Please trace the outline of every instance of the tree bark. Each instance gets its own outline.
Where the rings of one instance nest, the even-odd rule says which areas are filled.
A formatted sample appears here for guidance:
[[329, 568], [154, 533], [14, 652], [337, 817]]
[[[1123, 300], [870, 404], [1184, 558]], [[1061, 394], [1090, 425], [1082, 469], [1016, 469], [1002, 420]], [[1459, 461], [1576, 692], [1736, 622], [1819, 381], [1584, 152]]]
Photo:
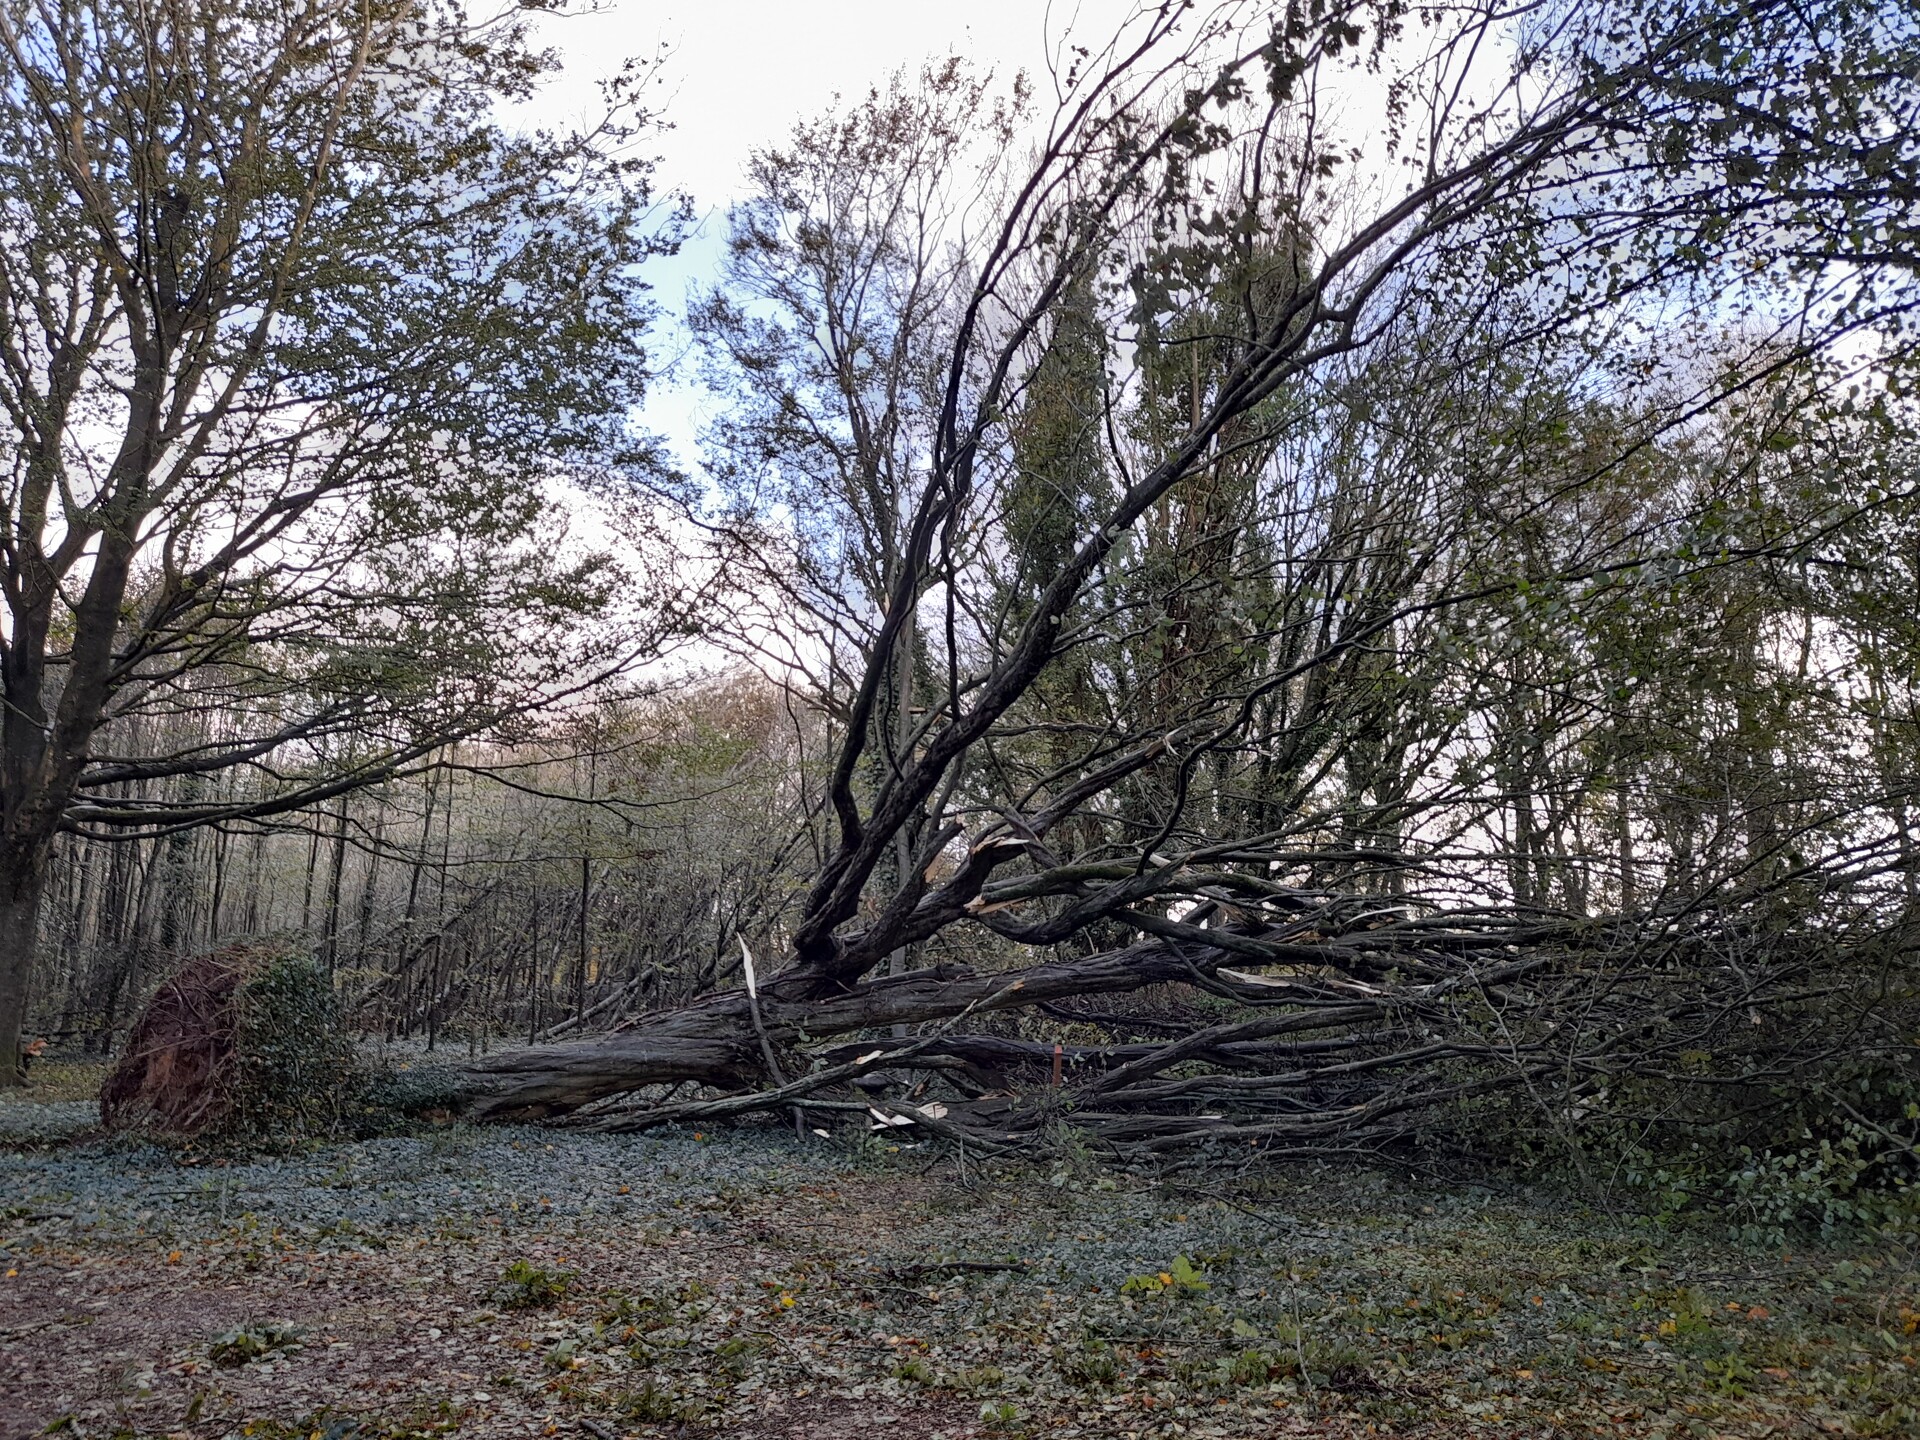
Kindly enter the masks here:
[[30, 996], [32, 971], [37, 951], [37, 935], [49, 842], [30, 843], [8, 847], [8, 853], [0, 854], [0, 1087], [24, 1083], [23, 1031]]
[[346, 856], [348, 808], [347, 797], [343, 794], [338, 801], [326, 900], [321, 962], [331, 978], [337, 969], [342, 879]]
[[[1505, 934], [1483, 940], [1490, 963], [1460, 966], [1453, 975], [1381, 989], [1330, 976], [1247, 977], [1221, 968], [1238, 957], [1231, 947], [1152, 937], [1118, 950], [996, 974], [943, 965], [835, 988], [795, 967], [762, 983], [760, 1027], [755, 1027], [745, 991], [727, 991], [675, 1010], [640, 1017], [627, 1029], [589, 1041], [519, 1050], [469, 1068], [469, 1113], [480, 1119], [551, 1119], [647, 1086], [690, 1082], [736, 1092], [779, 1083], [768, 1071], [758, 1030], [762, 1028], [784, 1071], [806, 1079], [813, 1062], [883, 1068], [892, 1056], [911, 1052], [916, 1066], [929, 1064], [996, 1086], [1021, 1069], [1051, 1064], [1051, 1048], [981, 1035], [930, 1033], [822, 1047], [817, 1042], [857, 1033], [874, 1034], [1087, 995], [1112, 995], [1158, 986], [1195, 982], [1255, 1007], [1252, 1018], [1204, 1027], [1169, 1043], [1074, 1048], [1073, 1065], [1107, 1072], [1101, 1091], [1151, 1077], [1171, 1065], [1192, 1061], [1298, 1071], [1304, 1036], [1375, 1024], [1395, 1047], [1405, 1043], [1404, 1018], [1473, 987], [1509, 983], [1547, 964], [1544, 958], [1510, 956], [1500, 944]], [[1343, 960], [1341, 946], [1327, 946], [1322, 959]]]

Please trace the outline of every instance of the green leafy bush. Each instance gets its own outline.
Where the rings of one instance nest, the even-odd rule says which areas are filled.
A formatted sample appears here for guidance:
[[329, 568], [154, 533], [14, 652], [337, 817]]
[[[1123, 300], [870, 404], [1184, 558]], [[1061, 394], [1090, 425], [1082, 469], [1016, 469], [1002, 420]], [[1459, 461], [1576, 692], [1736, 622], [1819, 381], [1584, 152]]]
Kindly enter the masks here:
[[1813, 1230], [1827, 1237], [1855, 1226], [1890, 1227], [1920, 1223], [1920, 1190], [1912, 1184], [1914, 1146], [1901, 1146], [1887, 1128], [1845, 1117], [1836, 1124], [1837, 1133], [1820, 1134], [1804, 1129], [1797, 1145], [1770, 1148], [1757, 1154], [1744, 1148], [1724, 1187], [1729, 1216], [1743, 1236], [1758, 1243], [1775, 1244], [1791, 1232]]
[[1809, 967], [1826, 992], [1817, 999], [1734, 1013], [1717, 1030], [1646, 1044], [1646, 1059], [1572, 1095], [1514, 1089], [1464, 1110], [1454, 1145], [1496, 1157], [1514, 1173], [1558, 1179], [1606, 1200], [1629, 1198], [1659, 1227], [1700, 1222], [1728, 1226], [1749, 1243], [1773, 1247], [1793, 1236], [1920, 1230], [1920, 1044], [1920, 989], [1910, 948], [1887, 957], [1870, 1012], [1853, 979], [1875, 956], [1836, 950]]
[[366, 1079], [328, 976], [306, 956], [280, 950], [264, 958], [239, 985], [235, 998], [233, 1101], [229, 1114], [231, 1128], [256, 1134], [323, 1135], [338, 1133], [354, 1114]]

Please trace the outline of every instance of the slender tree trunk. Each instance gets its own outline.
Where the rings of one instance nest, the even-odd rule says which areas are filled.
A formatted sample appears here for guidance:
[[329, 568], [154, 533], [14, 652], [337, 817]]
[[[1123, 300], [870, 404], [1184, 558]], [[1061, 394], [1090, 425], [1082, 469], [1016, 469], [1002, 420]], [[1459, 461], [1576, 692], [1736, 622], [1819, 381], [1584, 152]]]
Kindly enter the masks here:
[[357, 920], [357, 952], [364, 957], [368, 951], [376, 899], [381, 850], [384, 840], [386, 808], [383, 800], [376, 807], [375, 827], [371, 846], [364, 869]]
[[589, 911], [591, 880], [590, 858], [583, 853], [581, 859], [580, 882], [578, 906], [578, 949], [575, 990], [575, 1024], [583, 1023], [585, 1016], [589, 958]]
[[257, 935], [261, 927], [260, 893], [263, 882], [263, 866], [267, 832], [263, 829], [256, 832], [252, 840], [245, 886], [247, 897], [243, 931], [247, 935]]
[[528, 1045], [535, 1044], [538, 1036], [540, 1012], [538, 992], [541, 978], [539, 889], [537, 882], [531, 887], [530, 926], [531, 935], [527, 1000], [528, 1012]]
[[[136, 900], [133, 908], [131, 937], [123, 979], [129, 1008], [137, 1012], [150, 950], [153, 946], [152, 910], [156, 881], [163, 868], [160, 841], [140, 846], [147, 853], [135, 862], [139, 880]], [[115, 1025], [110, 1022], [108, 1033], [109, 1045]], [[115, 990], [116, 1004], [119, 991]]]
[[67, 954], [59, 1031], [63, 1038], [76, 1032], [89, 968], [85, 959], [93, 950], [86, 921], [94, 877], [91, 863], [92, 840], [83, 840], [69, 849], [71, 866], [65, 944]]
[[323, 946], [324, 962], [330, 981], [335, 974], [337, 963], [342, 878], [345, 861], [347, 826], [347, 800], [343, 794], [338, 804], [326, 903]]
[[309, 833], [309, 842], [303, 894], [301, 930], [311, 932], [313, 925], [313, 896], [319, 849], [319, 832], [318, 815]]
[[1625, 912], [1631, 913], [1637, 904], [1638, 894], [1631, 810], [1623, 774], [1616, 787], [1616, 812], [1615, 816], [1617, 861], [1619, 873], [1620, 909]]
[[[442, 849], [437, 881], [435, 932], [432, 942], [434, 997], [430, 1003], [428, 1050], [435, 1049], [440, 1021], [439, 998], [446, 934], [446, 895], [450, 857], [454, 794], [452, 790], [454, 778], [450, 772], [447, 778], [448, 790], [442, 827]], [[428, 827], [423, 840], [422, 855], [430, 851], [431, 831]], [[463, 964], [454, 973], [468, 973], [469, 994], [472, 984], [470, 968]]]
[[440, 982], [440, 940], [437, 935], [433, 942], [435, 949], [429, 972], [425, 1019], [427, 1034], [427, 1049], [430, 1053], [436, 1048], [438, 1032], [438, 997]]
[[205, 942], [209, 948], [218, 943], [222, 933], [220, 921], [225, 895], [225, 881], [231, 837], [226, 830], [216, 830], [212, 847], [212, 891], [206, 915]]

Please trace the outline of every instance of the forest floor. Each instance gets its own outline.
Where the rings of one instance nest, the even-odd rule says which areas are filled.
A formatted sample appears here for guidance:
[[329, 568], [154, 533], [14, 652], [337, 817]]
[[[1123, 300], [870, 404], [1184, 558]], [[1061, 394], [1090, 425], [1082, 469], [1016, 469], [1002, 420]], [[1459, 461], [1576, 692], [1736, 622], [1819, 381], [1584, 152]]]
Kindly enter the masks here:
[[599, 1137], [525, 1129], [452, 1127], [255, 1158], [208, 1156], [100, 1138], [93, 1130], [86, 1075], [49, 1073], [41, 1088], [0, 1100], [0, 1435], [406, 1439], [433, 1436], [733, 1437], [1244, 1436], [1908, 1436], [1920, 1433], [1920, 1260], [1909, 1244], [1756, 1245], [1587, 1211], [1561, 1197], [1419, 1181], [1363, 1169], [1134, 1177], [1081, 1168], [987, 1166], [879, 1142], [803, 1142], [779, 1130]]

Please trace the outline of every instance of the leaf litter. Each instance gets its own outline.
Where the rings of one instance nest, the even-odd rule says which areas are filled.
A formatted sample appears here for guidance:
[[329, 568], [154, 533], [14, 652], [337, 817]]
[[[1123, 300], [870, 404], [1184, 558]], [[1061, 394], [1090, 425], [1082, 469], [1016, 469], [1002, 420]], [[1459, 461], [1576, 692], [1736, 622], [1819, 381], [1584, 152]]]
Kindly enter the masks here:
[[433, 1436], [869, 1437], [1369, 1435], [1662, 1437], [1920, 1433], [1920, 1267], [1905, 1241], [1761, 1249], [1582, 1210], [1562, 1197], [1435, 1184], [1361, 1170], [1291, 1170], [1256, 1181], [971, 1165], [873, 1138], [805, 1142], [780, 1129], [617, 1137], [458, 1126], [243, 1160], [86, 1139], [49, 1144], [30, 1124], [0, 1157], [0, 1434], [396, 1440]]

